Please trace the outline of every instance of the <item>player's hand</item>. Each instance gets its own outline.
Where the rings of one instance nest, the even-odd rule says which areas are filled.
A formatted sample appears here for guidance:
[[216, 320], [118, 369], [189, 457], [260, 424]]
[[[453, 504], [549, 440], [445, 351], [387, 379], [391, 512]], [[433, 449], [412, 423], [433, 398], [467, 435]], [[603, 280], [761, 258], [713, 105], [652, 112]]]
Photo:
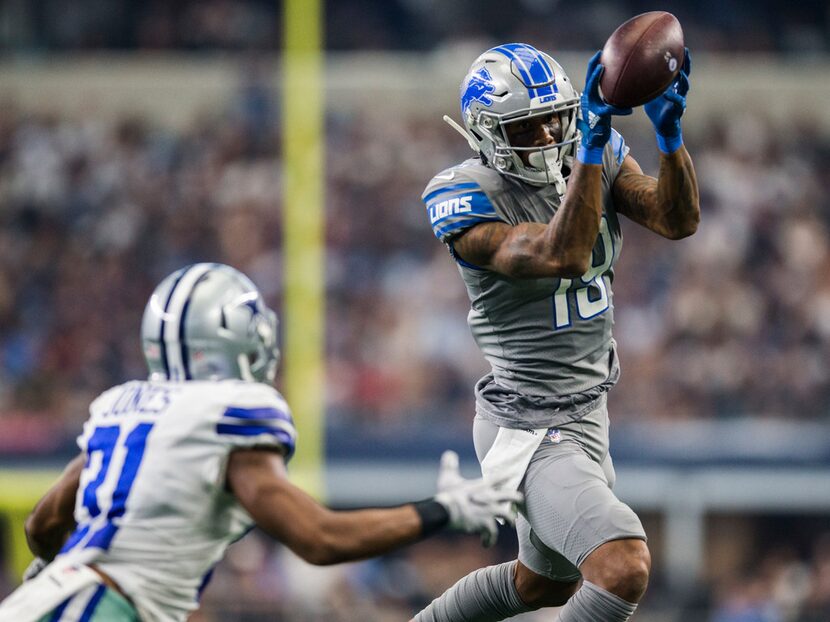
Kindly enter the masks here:
[[45, 567], [49, 565], [49, 562], [37, 556], [27, 567], [22, 576], [22, 581], [27, 581], [36, 577]]
[[434, 499], [446, 508], [450, 516], [449, 528], [468, 533], [480, 533], [484, 547], [489, 547], [496, 543], [498, 535], [497, 518], [512, 525], [516, 518], [516, 505], [523, 502], [523, 495], [516, 490], [508, 490], [499, 485], [492, 485], [481, 479], [466, 480], [460, 475], [458, 455], [451, 451], [447, 451], [442, 455], [438, 481], [438, 493]]
[[604, 68], [600, 63], [601, 52], [597, 52], [591, 59], [588, 64], [585, 88], [580, 98], [580, 113], [578, 119], [578, 128], [581, 134], [581, 140], [577, 158], [584, 163], [597, 164], [601, 163], [602, 150], [611, 136], [611, 115], [623, 116], [632, 114], [632, 109], [614, 106], [605, 102], [599, 92], [599, 83]]
[[659, 137], [672, 138], [680, 136], [681, 132], [680, 120], [686, 108], [686, 96], [690, 87], [689, 76], [691, 72], [691, 64], [689, 50], [685, 48], [683, 64], [675, 79], [660, 96], [644, 105], [645, 111], [654, 126]]

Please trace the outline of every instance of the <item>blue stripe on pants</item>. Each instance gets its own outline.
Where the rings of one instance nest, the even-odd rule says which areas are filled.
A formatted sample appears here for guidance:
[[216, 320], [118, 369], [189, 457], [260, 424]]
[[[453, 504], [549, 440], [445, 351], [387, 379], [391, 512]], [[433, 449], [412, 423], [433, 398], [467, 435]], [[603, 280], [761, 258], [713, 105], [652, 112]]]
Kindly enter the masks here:
[[95, 611], [107, 588], [103, 585], [99, 585], [83, 612], [78, 622], [89, 622], [91, 619]]
[[72, 597], [68, 598], [55, 609], [52, 616], [49, 620], [49, 622], [59, 622], [60, 619], [64, 611], [67, 607], [71, 601]]

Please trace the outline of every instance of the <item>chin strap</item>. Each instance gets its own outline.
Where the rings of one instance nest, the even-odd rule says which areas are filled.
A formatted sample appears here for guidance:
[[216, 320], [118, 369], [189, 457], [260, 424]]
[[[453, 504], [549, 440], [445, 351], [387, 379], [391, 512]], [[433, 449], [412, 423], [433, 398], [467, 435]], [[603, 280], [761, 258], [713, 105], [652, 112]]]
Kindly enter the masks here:
[[545, 150], [544, 152], [532, 152], [528, 157], [528, 161], [530, 165], [545, 172], [548, 178], [548, 183], [553, 184], [557, 192], [560, 196], [564, 195], [566, 190], [566, 182], [561, 170], [561, 166], [558, 162], [559, 148]]
[[480, 154], [480, 148], [468, 131], [447, 115], [443, 115], [443, 120], [464, 137], [473, 151]]

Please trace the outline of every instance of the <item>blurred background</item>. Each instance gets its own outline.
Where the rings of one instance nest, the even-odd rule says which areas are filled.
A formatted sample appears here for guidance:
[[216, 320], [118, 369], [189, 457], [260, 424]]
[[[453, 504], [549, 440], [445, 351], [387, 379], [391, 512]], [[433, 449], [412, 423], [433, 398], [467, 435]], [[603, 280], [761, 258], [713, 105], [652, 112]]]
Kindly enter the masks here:
[[[587, 59], [622, 21], [647, 10], [669, 10], [681, 19], [694, 64], [683, 132], [700, 181], [703, 220], [696, 236], [680, 242], [667, 242], [625, 221], [625, 243], [614, 284], [616, 332], [624, 374], [609, 398], [618, 494], [643, 516], [654, 558], [653, 583], [635, 619], [656, 622], [830, 622], [830, 77], [830, 5], [824, 0], [696, 0], [648, 3], [637, 0], [329, 0], [324, 3], [325, 368], [322, 439], [324, 498], [338, 508], [397, 503], [431, 494], [442, 448], [458, 450], [467, 475], [479, 472], [472, 449], [473, 383], [487, 368], [466, 328], [467, 298], [453, 261], [431, 232], [419, 195], [432, 174], [471, 155], [464, 141], [440, 120], [443, 113], [458, 119], [458, 84], [476, 55], [499, 42], [525, 41], [553, 54], [581, 87]], [[283, 4], [264, 0], [0, 0], [0, 598], [17, 585], [21, 563], [20, 520], [60, 467], [71, 458], [89, 401], [112, 384], [146, 375], [137, 335], [144, 304], [156, 281], [184, 264], [205, 260], [226, 262], [249, 274], [278, 311], [284, 304]], [[232, 547], [192, 621], [404, 621], [466, 572], [515, 557], [515, 536], [505, 529], [497, 548], [484, 551], [472, 537], [442, 537], [377, 560], [315, 570], [256, 532]], [[656, 174], [657, 152], [650, 124], [640, 111], [616, 124], [646, 172]], [[550, 612], [521, 619], [552, 620]]]

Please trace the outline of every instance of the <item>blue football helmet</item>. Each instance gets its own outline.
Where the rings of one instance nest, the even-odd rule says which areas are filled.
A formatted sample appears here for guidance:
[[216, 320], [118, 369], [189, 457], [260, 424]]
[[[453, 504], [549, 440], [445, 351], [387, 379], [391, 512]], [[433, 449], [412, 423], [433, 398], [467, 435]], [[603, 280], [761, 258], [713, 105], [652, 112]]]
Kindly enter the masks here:
[[[488, 50], [475, 60], [463, 81], [460, 90], [461, 110], [465, 131], [447, 117], [444, 118], [467, 138], [472, 148], [483, 155], [487, 163], [502, 174], [516, 177], [534, 185], [554, 184], [561, 195], [565, 190], [566, 173], [572, 168], [577, 136], [577, 117], [580, 98], [561, 66], [550, 56], [527, 44], [513, 43], [498, 46]], [[562, 142], [540, 147], [515, 147], [510, 144], [504, 125], [521, 119], [553, 113], [558, 114], [562, 125]], [[520, 156], [519, 151], [530, 151], [526, 166]]]

